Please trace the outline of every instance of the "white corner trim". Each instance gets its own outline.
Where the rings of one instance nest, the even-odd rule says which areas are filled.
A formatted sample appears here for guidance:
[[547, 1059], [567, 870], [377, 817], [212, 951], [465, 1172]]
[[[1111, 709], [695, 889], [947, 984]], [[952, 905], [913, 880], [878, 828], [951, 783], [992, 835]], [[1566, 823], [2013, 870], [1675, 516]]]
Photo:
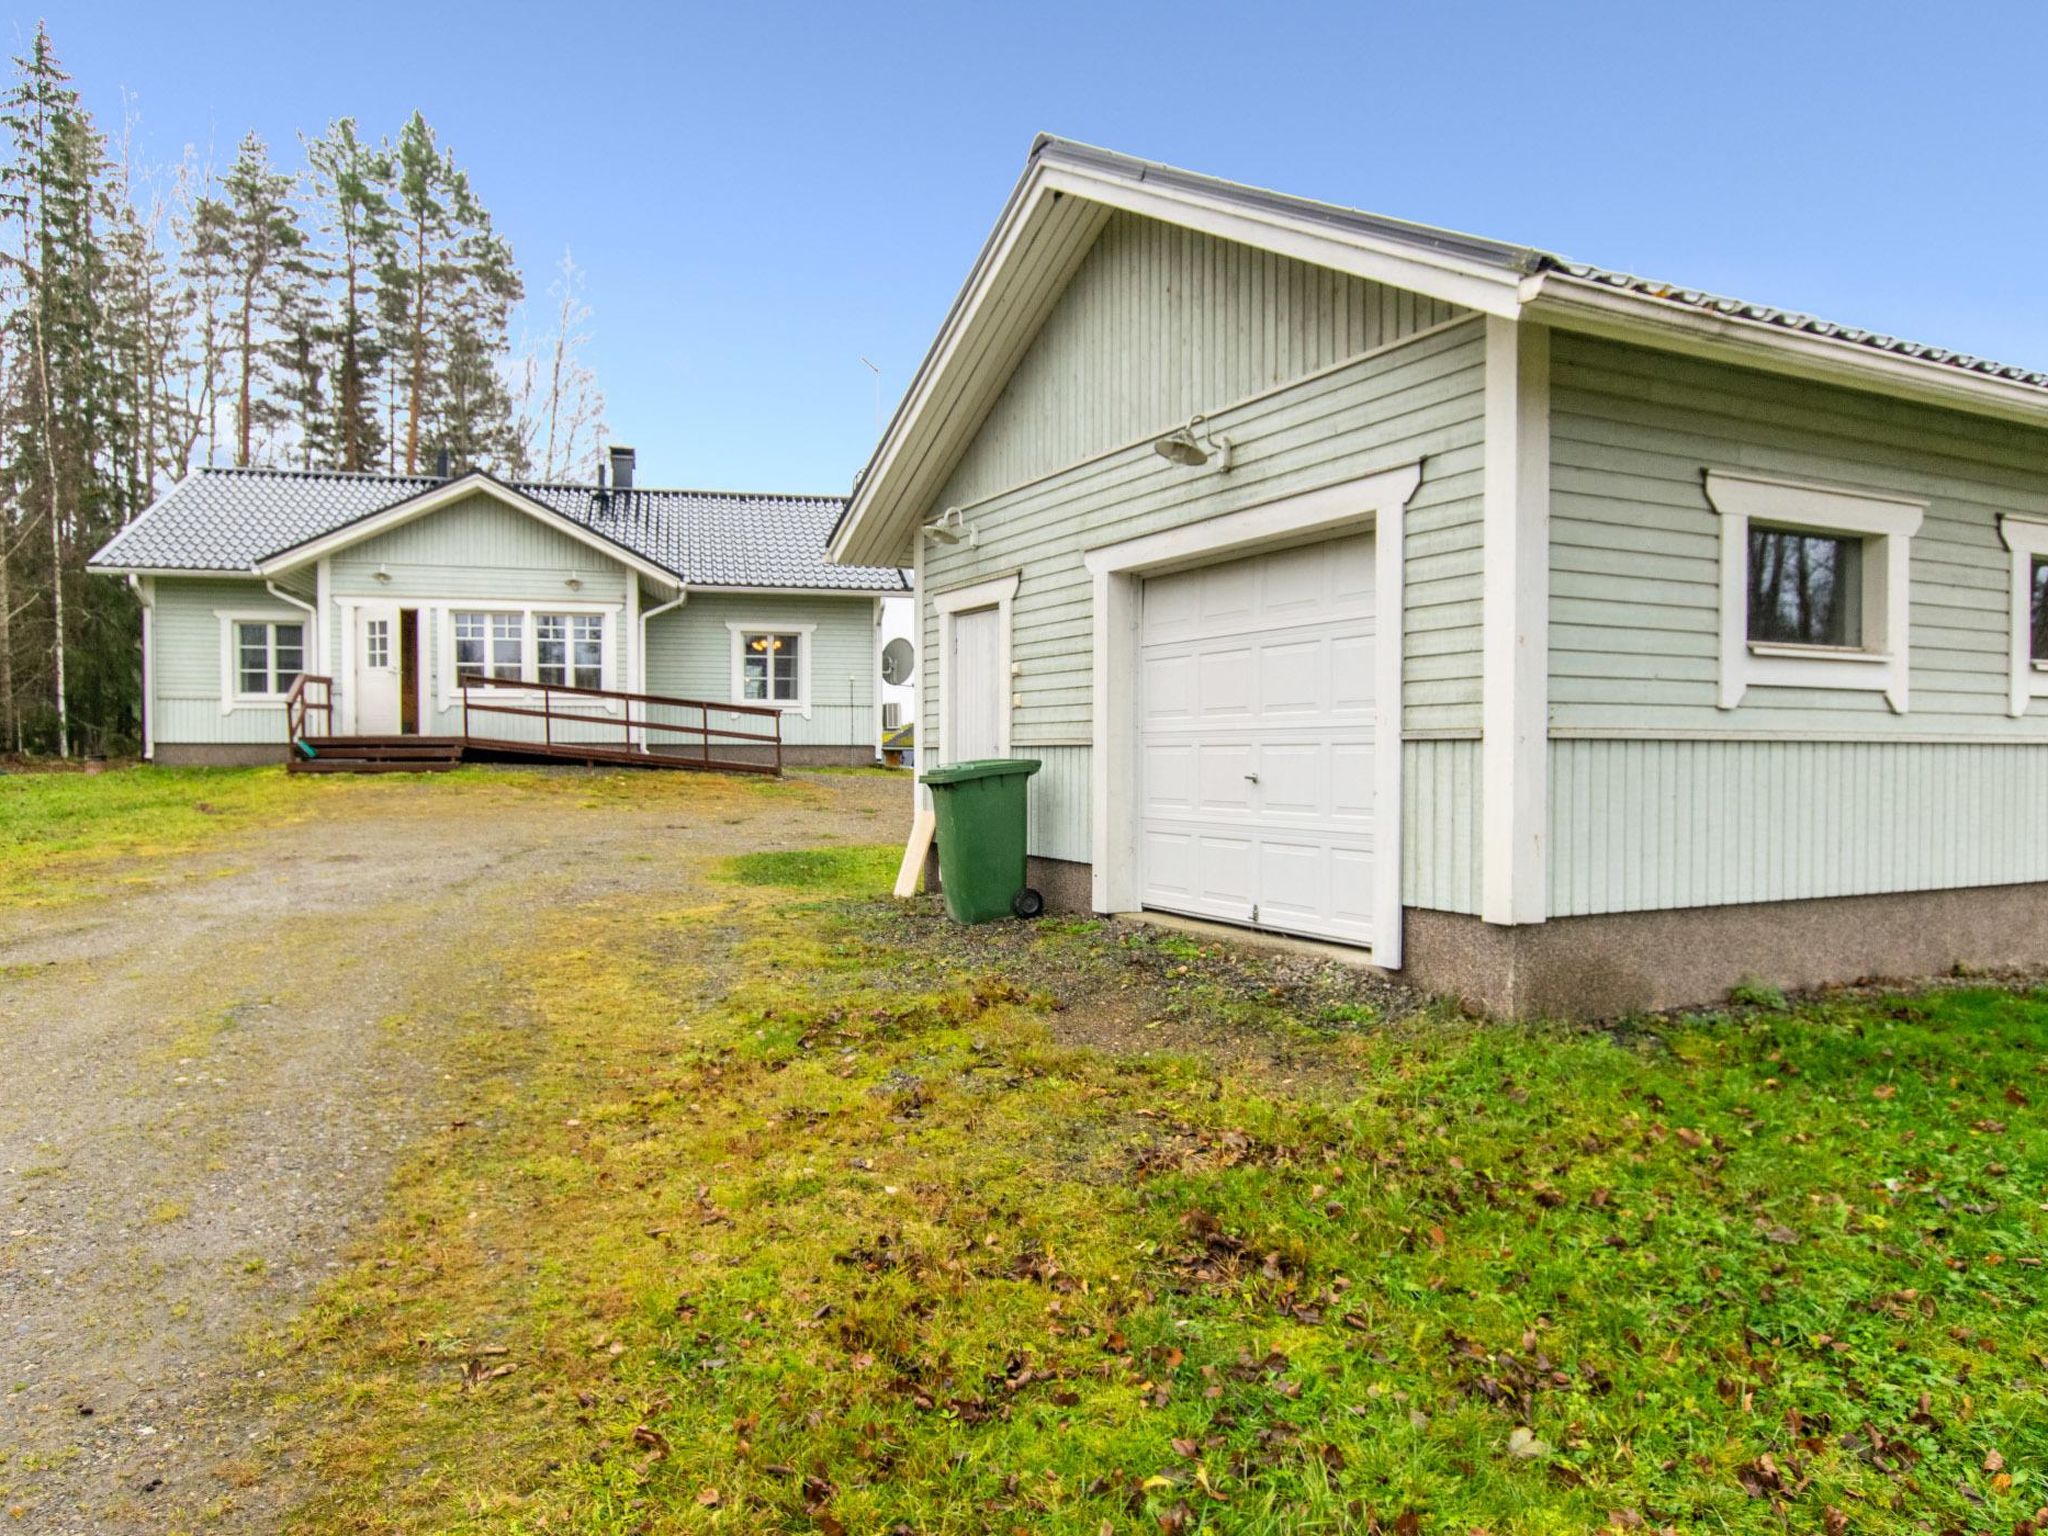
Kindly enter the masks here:
[[[728, 620], [726, 624], [730, 637], [730, 701], [754, 708], [770, 708], [809, 719], [812, 713], [812, 670], [815, 624], [758, 620]], [[748, 700], [744, 697], [744, 638], [751, 634], [795, 634], [800, 636], [798, 678], [799, 695], [796, 701]]]
[[1369, 955], [1373, 964], [1392, 971], [1402, 965], [1402, 710], [1405, 508], [1421, 481], [1419, 461], [1360, 479], [1089, 550], [1083, 559], [1093, 578], [1093, 656], [1090, 790], [1092, 905], [1098, 912], [1136, 911], [1142, 906], [1137, 806], [1139, 797], [1137, 684], [1142, 582], [1146, 576], [1232, 558], [1279, 542], [1371, 528], [1375, 534], [1376, 606], [1374, 800], [1374, 916]]
[[1549, 492], [1550, 417], [1549, 333], [1543, 326], [1490, 317], [1486, 320], [1482, 645], [1482, 843], [1481, 914], [1485, 922], [1508, 925], [1544, 922], [1547, 915]]
[[2031, 656], [2033, 566], [2038, 559], [2048, 559], [2048, 519], [2006, 513], [1999, 518], [2000, 538], [2011, 555], [2009, 627], [2010, 669], [2009, 714], [2016, 719], [2024, 715], [2032, 698], [2048, 697], [2048, 674]]
[[993, 608], [998, 612], [998, 675], [1005, 691], [1003, 706], [998, 710], [997, 757], [1010, 756], [1013, 737], [1014, 695], [1010, 690], [1014, 664], [1012, 650], [1014, 599], [1021, 582], [1021, 572], [1011, 573], [932, 594], [931, 603], [939, 621], [938, 660], [939, 713], [931, 763], [947, 764], [947, 744], [954, 734], [952, 726], [953, 690], [949, 687], [954, 635], [953, 626], [957, 615]]
[[[1704, 473], [1705, 497], [1720, 519], [1720, 668], [1718, 708], [1734, 710], [1752, 685], [1883, 692], [1893, 713], [1909, 711], [1910, 542], [1923, 522], [1926, 502], [1867, 491], [1820, 485], [1711, 468]], [[1818, 532], [1859, 536], [1864, 539], [1863, 644], [1858, 650], [1751, 644], [1748, 638], [1748, 538], [1751, 521]]]

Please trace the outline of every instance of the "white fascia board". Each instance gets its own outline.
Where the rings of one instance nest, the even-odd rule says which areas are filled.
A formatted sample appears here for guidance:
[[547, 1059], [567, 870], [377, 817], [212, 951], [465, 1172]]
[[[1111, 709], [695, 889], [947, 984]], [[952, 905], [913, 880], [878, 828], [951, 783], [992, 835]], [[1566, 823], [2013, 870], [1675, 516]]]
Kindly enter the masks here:
[[1702, 358], [2032, 425], [2048, 424], [2048, 390], [1925, 360], [1743, 318], [1703, 311], [1558, 273], [1548, 273], [1522, 280], [1523, 316], [1559, 329], [1657, 348]]
[[911, 588], [883, 588], [722, 585], [693, 583], [687, 583], [687, 592], [699, 595], [713, 594], [768, 597], [870, 599], [894, 596], [910, 596]]
[[1520, 273], [1398, 241], [1378, 239], [1362, 231], [1338, 229], [1279, 209], [1247, 206], [1224, 194], [1091, 172], [1081, 167], [1052, 161], [1043, 171], [1045, 187], [1149, 218], [1490, 314], [1510, 318], [1520, 311]]
[[892, 477], [925, 409], [943, 394], [960, 393], [968, 383], [951, 379], [952, 364], [977, 318], [1006, 290], [1032, 276], [1011, 259], [1041, 204], [1057, 195], [1135, 214], [1498, 316], [1513, 318], [1520, 310], [1519, 273], [1361, 232], [1342, 230], [1283, 209], [1248, 205], [1224, 193], [1097, 172], [1053, 155], [1034, 161], [1017, 187], [896, 415], [828, 547], [829, 558], [843, 564], [886, 563], [915, 530], [899, 526], [916, 514], [896, 504]]
[[507, 507], [526, 514], [663, 587], [673, 589], [683, 585], [679, 577], [664, 568], [482, 473], [472, 472], [255, 563], [255, 574], [271, 577], [430, 514], [473, 494], [485, 494]]

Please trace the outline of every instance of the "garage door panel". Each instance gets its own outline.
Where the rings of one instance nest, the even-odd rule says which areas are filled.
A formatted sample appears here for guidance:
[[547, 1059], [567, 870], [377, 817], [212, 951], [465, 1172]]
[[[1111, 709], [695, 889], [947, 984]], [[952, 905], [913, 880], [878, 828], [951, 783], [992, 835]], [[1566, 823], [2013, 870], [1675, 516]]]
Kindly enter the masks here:
[[1371, 938], [1374, 709], [1372, 539], [1367, 535], [1248, 558], [1146, 582], [1141, 620], [1140, 886], [1146, 905], [1361, 944]]
[[1256, 770], [1257, 750], [1250, 742], [1208, 744], [1197, 748], [1199, 764], [1199, 808], [1201, 812], [1249, 813], [1252, 808], [1253, 781], [1250, 777]]

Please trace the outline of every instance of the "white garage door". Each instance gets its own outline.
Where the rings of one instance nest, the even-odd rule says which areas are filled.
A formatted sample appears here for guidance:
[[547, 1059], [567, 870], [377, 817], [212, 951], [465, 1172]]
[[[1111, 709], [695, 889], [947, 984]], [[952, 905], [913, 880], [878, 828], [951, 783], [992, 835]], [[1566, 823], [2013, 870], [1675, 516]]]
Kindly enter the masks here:
[[1140, 663], [1140, 836], [1144, 906], [1358, 944], [1371, 942], [1375, 731], [1373, 539], [1363, 534], [1146, 580], [1144, 587]]

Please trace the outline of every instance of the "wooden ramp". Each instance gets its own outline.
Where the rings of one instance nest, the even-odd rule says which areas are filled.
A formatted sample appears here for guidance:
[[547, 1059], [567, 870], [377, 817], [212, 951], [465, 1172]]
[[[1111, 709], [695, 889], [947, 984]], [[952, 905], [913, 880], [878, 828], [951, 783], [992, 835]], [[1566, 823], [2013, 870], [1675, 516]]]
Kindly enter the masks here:
[[[498, 679], [464, 678], [460, 684], [463, 733], [458, 736], [334, 734], [332, 679], [308, 674], [297, 679], [286, 699], [290, 773], [442, 772], [465, 760], [575, 763], [652, 769], [779, 776], [782, 771], [781, 711], [769, 707]], [[719, 716], [766, 724], [766, 730], [747, 730], [711, 723]]]

